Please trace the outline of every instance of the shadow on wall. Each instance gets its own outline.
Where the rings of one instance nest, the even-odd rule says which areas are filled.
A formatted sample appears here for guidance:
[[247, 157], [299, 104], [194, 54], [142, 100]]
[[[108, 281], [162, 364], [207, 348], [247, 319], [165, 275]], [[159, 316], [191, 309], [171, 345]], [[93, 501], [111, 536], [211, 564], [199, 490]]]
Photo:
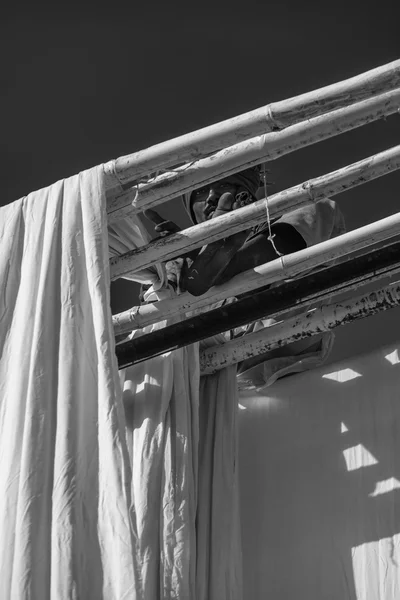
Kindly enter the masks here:
[[400, 596], [400, 344], [303, 374], [282, 379], [262, 394], [248, 392], [240, 396], [240, 471], [244, 575], [244, 597], [256, 600], [267, 598], [278, 600], [396, 600]]

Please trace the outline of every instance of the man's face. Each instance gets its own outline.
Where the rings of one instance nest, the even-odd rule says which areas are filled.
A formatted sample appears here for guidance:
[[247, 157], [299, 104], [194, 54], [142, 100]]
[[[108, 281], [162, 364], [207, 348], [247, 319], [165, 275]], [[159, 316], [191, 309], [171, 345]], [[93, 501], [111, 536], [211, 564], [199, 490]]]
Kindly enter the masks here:
[[231, 181], [229, 177], [218, 181], [198, 189], [191, 193], [191, 206], [197, 223], [203, 222], [212, 218], [217, 207], [219, 198], [226, 193], [230, 193], [235, 198], [236, 195], [242, 191], [248, 191], [245, 187]]

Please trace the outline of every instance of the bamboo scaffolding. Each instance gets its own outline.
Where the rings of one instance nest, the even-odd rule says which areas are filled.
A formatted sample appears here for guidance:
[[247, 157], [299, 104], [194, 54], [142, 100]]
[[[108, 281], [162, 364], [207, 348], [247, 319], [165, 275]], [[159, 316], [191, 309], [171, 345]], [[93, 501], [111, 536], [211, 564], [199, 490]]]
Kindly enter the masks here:
[[275, 102], [235, 117], [184, 135], [112, 161], [107, 165], [106, 170], [112, 174], [109, 180], [109, 187], [134, 181], [149, 173], [185, 162], [196, 160], [226, 147], [267, 132], [279, 130], [299, 122], [388, 91], [400, 86], [400, 60], [397, 60], [346, 80], [282, 101]]
[[223, 368], [296, 341], [327, 331], [354, 321], [400, 305], [400, 282], [396, 282], [381, 289], [359, 296], [345, 302], [329, 304], [279, 323], [243, 337], [208, 349], [202, 352], [200, 358], [201, 374], [212, 374]]
[[308, 306], [313, 302], [326, 300], [355, 290], [362, 286], [380, 281], [384, 278], [400, 272], [400, 241], [387, 247], [376, 250], [371, 253], [355, 258], [292, 282], [286, 283], [276, 288], [265, 290], [240, 299], [236, 302], [168, 326], [152, 333], [137, 337], [117, 347], [116, 351], [120, 369], [161, 354], [236, 328], [248, 323], [250, 317], [252, 321], [268, 317], [276, 318], [291, 309]]
[[[245, 207], [238, 209], [227, 214], [194, 226], [176, 234], [161, 239], [110, 260], [110, 269], [111, 279], [116, 279], [134, 271], [142, 269], [160, 261], [166, 261], [203, 245], [233, 234], [243, 229], [249, 228], [266, 220], [267, 212], [267, 200], [263, 199]], [[400, 145], [374, 155], [342, 168], [300, 184], [271, 196], [268, 200], [269, 213], [273, 219], [290, 210], [314, 202], [324, 197], [330, 197], [349, 189], [377, 178], [400, 168]]]
[[276, 133], [269, 133], [232, 146], [213, 155], [154, 178], [152, 182], [138, 185], [122, 194], [108, 199], [107, 204], [108, 221], [111, 223], [130, 214], [142, 211], [209, 183], [253, 165], [272, 160], [286, 154], [345, 132], [394, 113], [400, 109], [400, 89], [390, 92], [297, 124]]
[[310, 247], [281, 257], [238, 275], [222, 285], [213, 287], [204, 295], [196, 297], [186, 293], [169, 300], [164, 300], [138, 308], [136, 307], [113, 317], [114, 330], [117, 335], [170, 317], [179, 314], [205, 307], [224, 299], [242, 294], [275, 282], [290, 278], [297, 277], [302, 273], [321, 266], [329, 262], [400, 234], [400, 212], [390, 216]]

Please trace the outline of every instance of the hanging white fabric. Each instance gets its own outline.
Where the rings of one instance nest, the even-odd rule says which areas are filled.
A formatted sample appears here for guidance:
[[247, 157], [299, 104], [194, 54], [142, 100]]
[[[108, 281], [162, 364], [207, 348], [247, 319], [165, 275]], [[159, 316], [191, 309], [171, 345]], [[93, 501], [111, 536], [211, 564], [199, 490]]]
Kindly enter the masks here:
[[[196, 600], [242, 600], [242, 559], [241, 526], [239, 502], [239, 455], [238, 432], [238, 390], [236, 378], [236, 365], [221, 370], [216, 374], [200, 377], [199, 425], [199, 467], [197, 523], [197, 593]], [[223, 342], [224, 333], [202, 342], [201, 348]]]
[[[199, 345], [195, 344], [148, 360], [121, 371], [128, 435], [128, 443], [132, 464], [132, 501], [137, 520], [137, 533], [139, 541], [138, 562], [141, 566], [140, 575], [144, 600], [169, 600], [173, 598], [200, 600], [242, 600], [242, 564], [240, 533], [238, 476], [237, 392], [236, 367], [225, 369], [214, 375], [199, 378]], [[165, 326], [165, 321], [133, 332], [133, 338]], [[163, 299], [173, 294], [173, 290], [163, 289], [151, 294], [150, 300]], [[203, 346], [225, 340], [222, 334], [202, 343]]]
[[[234, 369], [202, 380], [202, 401], [199, 407], [199, 366], [197, 345], [182, 349], [137, 366], [123, 377], [126, 420], [115, 356], [109, 297], [109, 250], [101, 168], [96, 168], [31, 194], [0, 210], [0, 487], [0, 559], [2, 567], [0, 598], [44, 600], [99, 600], [196, 598], [240, 600], [241, 584], [237, 481], [236, 386]], [[173, 293], [164, 287], [155, 294]]]
[[259, 600], [264, 598], [318, 600], [326, 598], [357, 600], [397, 600], [400, 596], [400, 417], [399, 389], [400, 383], [400, 343], [280, 380], [274, 385], [259, 392], [246, 390], [240, 393], [240, 480], [244, 567], [244, 597]]
[[[137, 561], [140, 566], [139, 574], [142, 587], [141, 600], [195, 599], [196, 561], [196, 530], [198, 425], [199, 363], [197, 346], [189, 346], [135, 365], [121, 372], [121, 378], [127, 426], [128, 447], [132, 463], [132, 503], [137, 525]], [[159, 328], [163, 322], [133, 333], [140, 335]], [[172, 292], [165, 289], [157, 293], [165, 296]]]
[[104, 196], [102, 185], [102, 168], [98, 167], [31, 194], [0, 210], [0, 490], [0, 598], [44, 600], [51, 599], [119, 600], [134, 597], [140, 585], [135, 573], [135, 532], [131, 527], [130, 502], [130, 470], [126, 444], [120, 384], [118, 378], [109, 300], [108, 243]]
[[[132, 464], [132, 501], [137, 521], [137, 534], [140, 541], [137, 558], [140, 565], [140, 579], [143, 583], [143, 600], [169, 600], [173, 598], [189, 598], [195, 600], [242, 600], [242, 563], [239, 519], [237, 404], [236, 366], [221, 370], [218, 374], [199, 378], [198, 345], [194, 344], [159, 356], [133, 366], [121, 372], [128, 436], [128, 443]], [[164, 326], [165, 321], [134, 332], [133, 336], [143, 335]], [[172, 295], [172, 290], [163, 289], [156, 293], [159, 299]], [[212, 344], [223, 339], [222, 335], [202, 343]]]

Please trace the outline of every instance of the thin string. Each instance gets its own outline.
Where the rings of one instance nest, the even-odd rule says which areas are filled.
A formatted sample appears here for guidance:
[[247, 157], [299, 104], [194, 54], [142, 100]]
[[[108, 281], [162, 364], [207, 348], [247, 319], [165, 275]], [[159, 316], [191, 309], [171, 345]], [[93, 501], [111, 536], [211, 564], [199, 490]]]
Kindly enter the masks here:
[[273, 248], [278, 257], [283, 256], [283, 253], [279, 252], [274, 242], [275, 234], [272, 233], [270, 216], [269, 209], [269, 201], [267, 189], [267, 183], [265, 163], [263, 165], [263, 177], [264, 191], [266, 202], [267, 221], [268, 227], [268, 231], [269, 235], [267, 239], [270, 241]]

